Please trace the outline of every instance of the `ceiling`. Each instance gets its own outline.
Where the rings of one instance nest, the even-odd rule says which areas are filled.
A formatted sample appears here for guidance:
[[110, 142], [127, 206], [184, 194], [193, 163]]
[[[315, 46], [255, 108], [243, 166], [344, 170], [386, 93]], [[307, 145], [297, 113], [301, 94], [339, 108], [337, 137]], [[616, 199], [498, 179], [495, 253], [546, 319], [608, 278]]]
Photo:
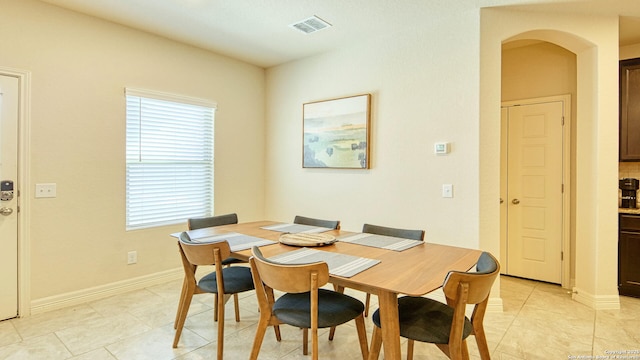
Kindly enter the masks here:
[[[47, 3], [107, 20], [209, 50], [254, 64], [265, 68], [325, 52], [372, 38], [403, 30], [410, 30], [443, 12], [461, 11], [483, 7], [506, 7], [531, 11], [568, 12], [590, 14], [620, 15], [620, 45], [640, 43], [640, 7], [635, 0], [460, 0], [453, 1], [429, 0], [275, 0], [73, 0], [40, 0]], [[334, 26], [314, 33], [306, 34], [293, 29], [288, 25], [308, 18], [314, 14]]]

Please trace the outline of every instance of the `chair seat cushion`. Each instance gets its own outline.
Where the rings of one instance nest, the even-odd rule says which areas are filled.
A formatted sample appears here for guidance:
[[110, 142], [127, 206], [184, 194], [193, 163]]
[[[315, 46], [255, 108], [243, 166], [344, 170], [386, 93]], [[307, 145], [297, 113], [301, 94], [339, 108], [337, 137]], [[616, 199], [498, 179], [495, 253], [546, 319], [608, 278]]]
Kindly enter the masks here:
[[[324, 289], [319, 289], [318, 294], [318, 328], [325, 328], [339, 325], [354, 319], [363, 313], [364, 309], [364, 304], [358, 300], [347, 295]], [[310, 292], [303, 293], [289, 293], [285, 294], [276, 300], [273, 307], [273, 314], [283, 323], [302, 328], [311, 328], [310, 307]]]
[[[243, 266], [234, 266], [223, 268], [224, 289], [226, 294], [231, 294], [238, 293], [254, 289], [254, 285], [250, 268]], [[197, 285], [203, 290], [212, 293], [217, 293], [217, 280], [216, 273], [212, 272], [199, 280]]]
[[[400, 331], [400, 336], [418, 341], [437, 344], [448, 344], [453, 316], [453, 308], [441, 302], [426, 298], [406, 296], [398, 299], [398, 304]], [[473, 327], [469, 319], [465, 316], [465, 321], [463, 333], [463, 340], [471, 334]], [[372, 320], [376, 326], [380, 327], [379, 309], [372, 315]]]
[[222, 265], [236, 264], [239, 263], [247, 263], [247, 261], [232, 257], [228, 257], [228, 258], [222, 260]]

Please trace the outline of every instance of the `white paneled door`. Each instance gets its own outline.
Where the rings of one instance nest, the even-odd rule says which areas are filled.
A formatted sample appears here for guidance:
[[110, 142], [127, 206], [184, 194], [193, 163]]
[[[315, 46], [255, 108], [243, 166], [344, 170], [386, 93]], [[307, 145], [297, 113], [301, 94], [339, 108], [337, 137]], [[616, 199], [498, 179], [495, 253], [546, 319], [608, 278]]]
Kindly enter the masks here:
[[[18, 313], [18, 253], [17, 249], [18, 237], [18, 221], [17, 162], [18, 156], [17, 152], [19, 95], [19, 80], [15, 77], [0, 75], [0, 179], [2, 186], [2, 192], [0, 198], [0, 320], [16, 317]], [[14, 191], [9, 191], [12, 186]]]
[[562, 276], [563, 202], [563, 103], [559, 101], [509, 107], [506, 114], [508, 120], [507, 187], [506, 203], [507, 231], [507, 256], [506, 273], [511, 275], [561, 284]]

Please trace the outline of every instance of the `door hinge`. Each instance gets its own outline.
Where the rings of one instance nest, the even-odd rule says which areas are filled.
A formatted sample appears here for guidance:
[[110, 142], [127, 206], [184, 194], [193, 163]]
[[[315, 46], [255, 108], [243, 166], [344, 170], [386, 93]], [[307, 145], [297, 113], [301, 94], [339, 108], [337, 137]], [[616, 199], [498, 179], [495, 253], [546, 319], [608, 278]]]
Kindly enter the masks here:
[[564, 184], [561, 184], [561, 193], [564, 193]]
[[563, 253], [564, 254], [562, 250], [561, 252], [561, 261], [565, 260], [564, 259]]
[[563, 115], [561, 118], [561, 125], [564, 126], [565, 124], [565, 118]]

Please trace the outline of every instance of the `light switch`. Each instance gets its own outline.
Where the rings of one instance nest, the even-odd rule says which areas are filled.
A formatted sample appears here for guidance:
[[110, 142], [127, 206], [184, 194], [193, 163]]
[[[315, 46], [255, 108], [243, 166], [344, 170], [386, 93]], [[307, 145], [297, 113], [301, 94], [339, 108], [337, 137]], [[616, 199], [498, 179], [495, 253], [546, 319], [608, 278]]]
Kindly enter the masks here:
[[453, 188], [452, 184], [443, 184], [442, 187], [442, 197], [445, 198], [452, 198], [453, 196]]
[[45, 183], [41, 184], [36, 184], [35, 193], [35, 197], [38, 198], [55, 198], [56, 196], [56, 183]]

